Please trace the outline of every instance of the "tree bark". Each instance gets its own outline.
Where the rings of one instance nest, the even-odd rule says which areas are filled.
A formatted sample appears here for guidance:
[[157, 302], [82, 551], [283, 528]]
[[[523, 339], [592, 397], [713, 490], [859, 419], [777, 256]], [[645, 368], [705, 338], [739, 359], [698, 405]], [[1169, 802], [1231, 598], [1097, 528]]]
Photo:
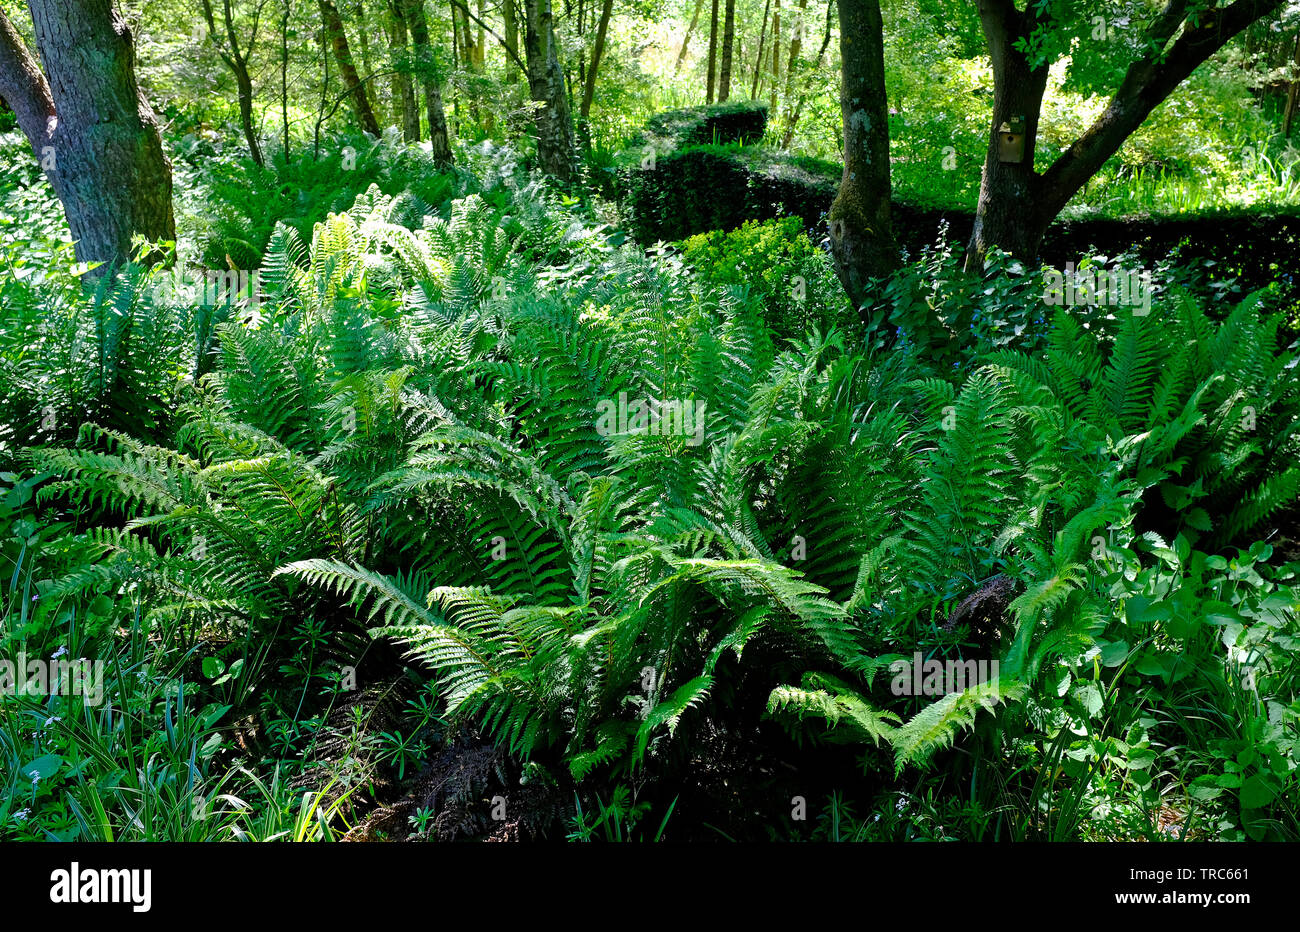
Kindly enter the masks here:
[[553, 24], [551, 0], [526, 0], [525, 45], [531, 99], [543, 105], [536, 110], [535, 123], [538, 135], [538, 157], [543, 170], [565, 184], [571, 183], [574, 177], [574, 132], [563, 72], [559, 59]]
[[[1093, 124], [1042, 175], [1033, 172], [1033, 153], [1048, 65], [1034, 69], [1014, 45], [1018, 38], [1027, 38], [1038, 24], [1032, 4], [1024, 13], [1017, 10], [1013, 0], [980, 0], [980, 14], [994, 67], [994, 111], [974, 228], [967, 248], [966, 269], [980, 269], [986, 250], [995, 245], [1026, 261], [1035, 258], [1047, 228], [1060, 211], [1174, 89], [1212, 55], [1252, 23], [1282, 7], [1282, 0], [1238, 0], [1225, 7], [1199, 11], [1195, 27], [1188, 21], [1190, 0], [1169, 0], [1147, 30], [1144, 56], [1131, 63], [1118, 90]], [[1012, 115], [1027, 118], [1024, 160], [1018, 164], [998, 161], [997, 127]]]
[[340, 14], [333, 0], [318, 0], [318, 4], [326, 30], [352, 110], [362, 128], [365, 132], [377, 137], [381, 135], [379, 124], [371, 105], [366, 88], [362, 83], [355, 66]]
[[707, 95], [706, 102], [711, 105], [715, 98], [715, 76], [717, 72], [717, 47], [719, 20], [719, 0], [712, 0], [710, 37], [708, 59]]
[[390, 20], [389, 39], [391, 56], [393, 60], [392, 93], [396, 104], [400, 109], [404, 140], [408, 142], [420, 141], [421, 128], [417, 96], [410, 70], [412, 61], [408, 40], [408, 27], [401, 0], [390, 0], [389, 8]]
[[845, 162], [841, 184], [828, 215], [831, 251], [838, 275], [850, 299], [859, 309], [868, 301], [867, 280], [887, 275], [898, 267], [898, 250], [893, 236], [890, 210], [891, 184], [889, 154], [889, 131], [883, 56], [883, 28], [879, 0], [838, 0], [842, 65], [841, 105]]
[[733, 50], [735, 31], [735, 0], [725, 0], [725, 16], [721, 57], [718, 100], [721, 104], [729, 99], [732, 70]]
[[[979, 3], [979, 10], [993, 67], [994, 83], [993, 117], [990, 127], [975, 221], [966, 260], [967, 271], [980, 268], [986, 249], [995, 244], [1015, 255], [1030, 259], [1036, 252], [1046, 224], [1041, 221], [1036, 194], [1037, 182], [1033, 167], [1039, 116], [1048, 78], [1049, 64], [1033, 68], [1024, 53], [1015, 48], [1015, 39], [1034, 28], [1033, 15], [1019, 12], [1011, 0]], [[1026, 119], [1023, 161], [1002, 163], [999, 156], [999, 126], [1021, 115]]]
[[507, 49], [506, 64], [506, 83], [512, 84], [517, 83], [519, 71], [512, 57], [517, 58], [519, 54], [518, 35], [518, 21], [515, 0], [503, 0], [502, 6], [504, 25], [504, 43]]
[[427, 20], [422, 0], [405, 0], [404, 9], [414, 45], [414, 52], [425, 96], [426, 114], [432, 153], [436, 163], [447, 167], [453, 162], [446, 116], [434, 60]]
[[766, 0], [761, 29], [755, 59], [752, 88], [750, 98], [756, 100], [759, 86], [766, 38], [767, 26], [769, 20], [772, 0]]
[[591, 63], [587, 71], [584, 92], [580, 107], [580, 116], [584, 121], [588, 118], [594, 98], [598, 70], [604, 51], [607, 32], [612, 13], [613, 0], [603, 0], [603, 4], [593, 47]]
[[[128, 25], [109, 0], [29, 0], [37, 49], [44, 66], [43, 73], [12, 24], [0, 10], [0, 95], [8, 102], [64, 208], [79, 261], [105, 264], [90, 274], [99, 276], [132, 257], [132, 236], [138, 234], [151, 241], [175, 240], [171, 165], [164, 152], [155, 114], [136, 82], [134, 40]], [[160, 256], [148, 255], [145, 261], [156, 261]]]

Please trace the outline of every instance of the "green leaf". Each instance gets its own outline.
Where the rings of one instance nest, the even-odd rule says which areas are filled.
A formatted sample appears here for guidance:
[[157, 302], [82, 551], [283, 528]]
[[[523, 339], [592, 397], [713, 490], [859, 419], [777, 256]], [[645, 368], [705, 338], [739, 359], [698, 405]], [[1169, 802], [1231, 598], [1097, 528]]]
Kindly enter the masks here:
[[1104, 704], [1100, 690], [1095, 683], [1087, 683], [1074, 691], [1074, 695], [1090, 716], [1096, 716], [1102, 709]]
[[1277, 794], [1277, 790], [1270, 781], [1257, 774], [1249, 778], [1241, 785], [1240, 796], [1240, 803], [1243, 808], [1250, 809], [1262, 807], [1270, 803]]
[[1121, 640], [1108, 643], [1100, 650], [1100, 658], [1102, 665], [1108, 668], [1113, 668], [1122, 665], [1129, 655], [1129, 644], [1125, 641]]
[[62, 757], [56, 754], [47, 754], [32, 761], [21, 768], [22, 774], [34, 783], [40, 780], [49, 780], [61, 769], [65, 761]]

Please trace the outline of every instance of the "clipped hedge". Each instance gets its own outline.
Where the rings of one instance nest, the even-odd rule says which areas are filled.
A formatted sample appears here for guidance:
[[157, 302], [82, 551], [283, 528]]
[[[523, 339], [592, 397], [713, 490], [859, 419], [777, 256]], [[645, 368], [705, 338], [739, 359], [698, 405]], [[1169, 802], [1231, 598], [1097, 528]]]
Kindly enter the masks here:
[[798, 216], [813, 230], [833, 199], [839, 182], [839, 170], [827, 163], [781, 156], [761, 147], [737, 147], [717, 145], [687, 146], [657, 158], [652, 168], [626, 166], [619, 171], [619, 189], [630, 232], [639, 242], [671, 241], [714, 230], [732, 230], [748, 220], [764, 220], [793, 215]]
[[[675, 241], [715, 230], [735, 230], [747, 221], [796, 216], [818, 237], [839, 184], [841, 168], [830, 163], [792, 157], [758, 146], [697, 145], [680, 148], [656, 159], [653, 169], [627, 166], [620, 170], [620, 191], [628, 228], [638, 242]], [[1293, 277], [1295, 256], [1300, 254], [1300, 215], [1226, 211], [1194, 216], [1067, 219], [1052, 224], [1040, 250], [1043, 261], [1060, 266], [1098, 249], [1114, 253], [1132, 250], [1150, 266], [1180, 247], [1185, 259], [1214, 262], [1213, 279], [1236, 277], [1248, 291], [1279, 281], [1288, 294], [1300, 292]], [[943, 222], [961, 249], [975, 221], [973, 212], [922, 207], [895, 201], [892, 211], [896, 239], [912, 256], [936, 241]]]
[[639, 162], [642, 152], [647, 145], [653, 145], [658, 156], [663, 156], [692, 145], [711, 144], [756, 144], [762, 139], [766, 131], [769, 104], [761, 101], [741, 101], [661, 112], [651, 118], [632, 143], [629, 154]]

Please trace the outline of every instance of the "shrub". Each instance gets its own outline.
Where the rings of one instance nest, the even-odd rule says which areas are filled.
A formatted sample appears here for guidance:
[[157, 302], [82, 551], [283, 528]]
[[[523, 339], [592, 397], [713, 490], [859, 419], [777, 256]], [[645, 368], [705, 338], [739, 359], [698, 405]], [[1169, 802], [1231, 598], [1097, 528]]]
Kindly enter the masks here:
[[802, 336], [814, 328], [826, 333], [835, 328], [853, 332], [858, 329], [858, 320], [842, 290], [827, 254], [815, 245], [796, 216], [762, 222], [749, 221], [731, 232], [716, 231], [691, 237], [681, 244], [684, 260], [707, 279], [720, 284], [746, 286], [762, 303], [765, 322], [777, 336], [789, 338]]

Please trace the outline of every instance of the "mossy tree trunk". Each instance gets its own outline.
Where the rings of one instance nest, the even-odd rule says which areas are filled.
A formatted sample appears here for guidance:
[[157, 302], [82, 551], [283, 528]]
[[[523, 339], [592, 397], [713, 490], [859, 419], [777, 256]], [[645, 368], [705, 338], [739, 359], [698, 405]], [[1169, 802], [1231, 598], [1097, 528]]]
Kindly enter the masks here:
[[505, 67], [505, 81], [509, 84], [517, 83], [519, 71], [514, 59], [519, 57], [519, 50], [518, 39], [519, 33], [516, 6], [516, 0], [502, 0], [502, 11], [504, 26], [504, 44], [507, 51]]
[[888, 275], [899, 265], [898, 250], [893, 236], [890, 209], [891, 190], [888, 113], [884, 75], [882, 19], [878, 0], [837, 0], [840, 23], [842, 66], [841, 106], [844, 138], [845, 165], [839, 189], [828, 215], [831, 250], [837, 273], [850, 299], [859, 309], [867, 302], [867, 280]]
[[725, 0], [725, 10], [720, 65], [718, 102], [725, 102], [729, 99], [732, 74], [734, 41], [735, 37], [735, 0]]
[[707, 93], [706, 101], [709, 105], [714, 102], [716, 89], [715, 78], [717, 71], [717, 45], [719, 26], [719, 0], [712, 0], [711, 7], [711, 18], [708, 60]]

